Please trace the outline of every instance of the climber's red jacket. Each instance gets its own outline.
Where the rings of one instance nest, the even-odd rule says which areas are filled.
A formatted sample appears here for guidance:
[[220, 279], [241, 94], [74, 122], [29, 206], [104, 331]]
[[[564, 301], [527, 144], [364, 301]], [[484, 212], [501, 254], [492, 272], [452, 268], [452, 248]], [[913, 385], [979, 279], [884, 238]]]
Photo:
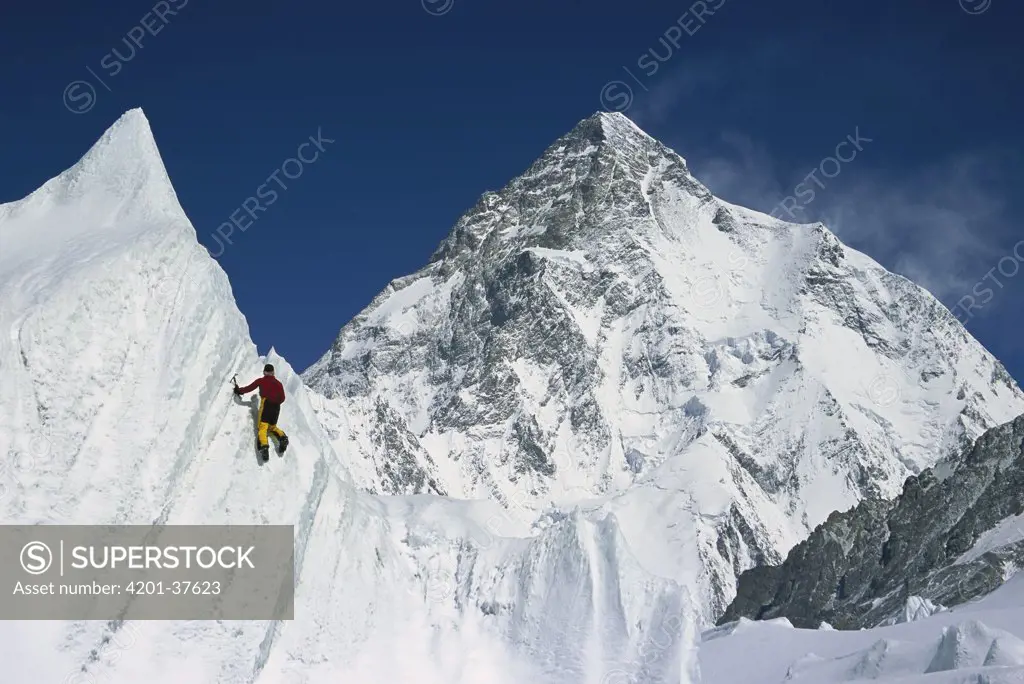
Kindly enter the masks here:
[[239, 388], [238, 393], [243, 394], [250, 392], [258, 387], [260, 391], [260, 396], [270, 402], [280, 404], [285, 401], [285, 391], [281, 382], [274, 377], [269, 375], [265, 375], [253, 381], [249, 386]]

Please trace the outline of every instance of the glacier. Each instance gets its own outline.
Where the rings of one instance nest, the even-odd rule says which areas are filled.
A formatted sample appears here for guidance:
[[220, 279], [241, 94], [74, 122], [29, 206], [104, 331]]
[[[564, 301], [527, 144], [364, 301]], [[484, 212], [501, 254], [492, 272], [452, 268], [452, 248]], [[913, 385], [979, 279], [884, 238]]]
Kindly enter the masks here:
[[[325, 403], [274, 350], [259, 355], [224, 272], [198, 240], [167, 175], [145, 114], [135, 109], [124, 114], [78, 162], [25, 198], [0, 206], [0, 449], [0, 514], [5, 524], [286, 524], [295, 526], [295, 619], [291, 621], [6, 621], [0, 624], [0, 650], [5, 682], [242, 682], [281, 683], [413, 681], [425, 684], [535, 682], [597, 684], [615, 681], [696, 682], [696, 604], [687, 586], [653, 574], [635, 559], [615, 514], [565, 513], [533, 528], [493, 501], [467, 501], [413, 493], [381, 497], [362, 488], [360, 458], [319, 421]], [[292, 441], [286, 456], [259, 466], [253, 450], [253, 405], [231, 393], [230, 377], [253, 378], [266, 361], [274, 363], [289, 395], [281, 420]]]

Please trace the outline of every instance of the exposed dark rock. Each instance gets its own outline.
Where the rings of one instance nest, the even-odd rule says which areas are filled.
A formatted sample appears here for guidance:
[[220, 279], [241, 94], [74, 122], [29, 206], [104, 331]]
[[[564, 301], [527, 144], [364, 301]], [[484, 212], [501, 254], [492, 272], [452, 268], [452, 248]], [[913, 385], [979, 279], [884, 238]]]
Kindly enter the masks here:
[[1024, 564], [1024, 541], [1012, 541], [989, 551], [965, 556], [984, 533], [1024, 511], [1024, 416], [984, 433], [956, 462], [940, 465], [907, 479], [902, 495], [894, 501], [866, 501], [848, 511], [835, 513], [803, 542], [792, 549], [782, 566], [749, 569], [740, 576], [736, 597], [719, 621], [719, 625], [743, 617], [754, 619], [788, 618], [797, 627], [816, 627], [824, 621], [841, 630], [875, 626], [894, 616], [912, 594], [949, 607], [990, 592], [1003, 582], [1006, 569]]

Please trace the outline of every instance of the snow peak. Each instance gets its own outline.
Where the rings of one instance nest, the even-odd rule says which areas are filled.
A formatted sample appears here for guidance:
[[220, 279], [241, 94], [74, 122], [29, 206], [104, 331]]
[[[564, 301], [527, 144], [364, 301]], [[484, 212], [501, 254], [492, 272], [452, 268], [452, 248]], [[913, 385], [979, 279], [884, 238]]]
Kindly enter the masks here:
[[179, 567], [190, 569], [196, 566], [203, 569], [215, 567], [226, 569], [255, 568], [249, 557], [255, 547], [225, 546], [217, 549], [207, 546], [170, 546], [166, 547], [150, 546], [111, 546], [93, 547], [75, 546], [70, 553], [73, 559], [71, 568], [114, 569], [118, 567], [126, 567], [130, 569], [174, 569]]
[[[316, 135], [310, 135], [307, 142], [303, 142], [298, 146], [295, 157], [287, 158], [256, 190], [256, 194], [245, 199], [241, 205], [229, 215], [229, 221], [223, 223], [210, 235], [219, 247], [215, 254], [211, 249], [210, 254], [215, 258], [221, 256], [226, 248], [224, 243], [233, 244], [230, 238], [236, 227], [243, 233], [258, 219], [257, 212], [263, 212], [278, 199], [279, 194], [274, 185], [282, 190], [288, 190], [288, 185], [279, 177], [279, 173], [289, 180], [296, 180], [303, 174], [305, 166], [317, 161], [321, 153], [326, 151], [325, 145], [336, 141], [325, 136], [319, 126]], [[248, 216], [242, 215], [243, 210]]]

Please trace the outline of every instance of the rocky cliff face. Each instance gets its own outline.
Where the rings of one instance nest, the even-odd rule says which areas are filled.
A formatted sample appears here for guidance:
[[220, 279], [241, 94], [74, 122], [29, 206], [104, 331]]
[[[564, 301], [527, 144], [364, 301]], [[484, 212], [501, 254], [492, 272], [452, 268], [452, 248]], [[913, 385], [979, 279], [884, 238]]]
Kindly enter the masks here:
[[764, 619], [786, 616], [796, 626], [815, 627], [824, 621], [838, 628], [855, 629], [893, 621], [908, 603], [919, 602], [918, 596], [948, 607], [993, 591], [1024, 562], [1024, 416], [987, 432], [959, 458], [909, 478], [897, 500], [864, 502], [848, 512], [836, 513], [792, 551], [783, 565], [753, 569], [740, 576], [737, 596], [719, 622], [728, 622], [742, 617]]
[[850, 508], [866, 497], [895, 497], [905, 478], [960, 450], [982, 432], [1024, 411], [1024, 395], [997, 363], [930, 294], [842, 244], [823, 225], [794, 225], [718, 200], [690, 174], [684, 160], [620, 115], [599, 114], [583, 121], [501, 191], [487, 193], [461, 218], [421, 271], [393, 282], [341, 331], [336, 343], [303, 377], [318, 392], [317, 411], [361, 487], [377, 493], [431, 493], [496, 500], [525, 522], [568, 508], [615, 513], [641, 566], [698, 588], [707, 616], [721, 612], [735, 592], [735, 575], [756, 564], [774, 563], [834, 510]]

